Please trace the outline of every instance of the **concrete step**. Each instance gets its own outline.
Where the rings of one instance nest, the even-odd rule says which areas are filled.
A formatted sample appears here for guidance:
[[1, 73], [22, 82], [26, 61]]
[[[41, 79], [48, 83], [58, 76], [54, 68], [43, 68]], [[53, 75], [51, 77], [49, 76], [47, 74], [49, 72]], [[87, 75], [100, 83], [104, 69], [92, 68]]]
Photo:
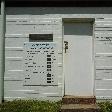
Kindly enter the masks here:
[[95, 104], [96, 102], [96, 98], [93, 96], [85, 96], [87, 97], [83, 96], [77, 96], [79, 97], [75, 96], [64, 96], [62, 99], [62, 103], [65, 104]]
[[100, 108], [95, 104], [90, 104], [92, 105], [86, 104], [63, 104], [61, 108], [61, 112], [100, 112]]

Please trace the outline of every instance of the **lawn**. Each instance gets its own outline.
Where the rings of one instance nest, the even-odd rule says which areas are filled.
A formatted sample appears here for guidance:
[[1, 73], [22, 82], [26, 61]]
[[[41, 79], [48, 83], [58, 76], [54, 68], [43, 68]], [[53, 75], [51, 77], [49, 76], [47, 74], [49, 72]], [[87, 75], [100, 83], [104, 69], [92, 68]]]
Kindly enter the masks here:
[[[11, 101], [5, 102], [1, 104], [0, 105], [0, 112], [59, 112], [60, 110], [61, 105], [61, 101], [57, 102], [44, 101], [30, 100], [13, 100], [15, 101]], [[101, 108], [101, 112], [112, 112], [112, 103], [108, 101], [99, 103], [98, 104]]]
[[112, 112], [112, 102], [106, 101], [105, 102], [101, 102], [97, 104], [100, 106], [101, 110], [101, 112]]
[[11, 102], [6, 102], [1, 104], [0, 107], [0, 112], [59, 112], [61, 104], [61, 100], [60, 102], [56, 102], [44, 101], [30, 100], [15, 100]]

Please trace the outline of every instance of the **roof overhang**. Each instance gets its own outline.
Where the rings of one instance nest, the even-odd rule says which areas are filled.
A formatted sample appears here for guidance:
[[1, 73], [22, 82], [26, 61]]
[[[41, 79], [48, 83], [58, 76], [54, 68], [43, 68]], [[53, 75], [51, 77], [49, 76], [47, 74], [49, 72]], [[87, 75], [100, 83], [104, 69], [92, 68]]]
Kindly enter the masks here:
[[66, 1], [70, 1], [68, 2], [73, 1], [85, 1], [86, 3], [86, 1], [90, 2], [95, 1], [102, 1], [100, 2], [105, 1], [112, 1], [110, 0], [4, 0], [7, 1], [27, 1], [25, 2], [30, 1], [51, 1], [51, 2], [55, 1], [59, 1], [60, 2], [61, 1], [65, 2]]
[[102, 7], [107, 6], [112, 6], [112, 0], [5, 0], [6, 2], [6, 6], [14, 6], [12, 7], [21, 6], [33, 6], [31, 7], [38, 6], [47, 6], [45, 7], [49, 6], [53, 7], [52, 6], [54, 7], [55, 5], [56, 7], [59, 6], [59, 7], [64, 6], [74, 6], [78, 7], [79, 6], [84, 7], [88, 6], [93, 7], [98, 6]]

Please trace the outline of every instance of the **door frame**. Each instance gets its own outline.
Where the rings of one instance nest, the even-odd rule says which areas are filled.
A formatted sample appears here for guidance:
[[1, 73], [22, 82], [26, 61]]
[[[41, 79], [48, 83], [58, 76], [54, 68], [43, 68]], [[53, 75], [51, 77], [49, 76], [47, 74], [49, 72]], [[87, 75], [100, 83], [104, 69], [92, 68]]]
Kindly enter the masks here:
[[62, 18], [62, 48], [63, 56], [62, 54], [63, 58], [63, 61], [62, 59], [63, 63], [63, 67], [62, 80], [63, 80], [62, 83], [62, 98], [65, 94], [65, 81], [64, 66], [64, 50], [65, 52], [64, 47], [65, 47], [64, 44], [64, 23], [70, 23], [74, 22], [72, 23], [77, 22], [83, 22], [81, 23], [85, 22], [89, 22], [93, 24], [93, 29], [92, 44], [92, 52], [93, 56], [92, 54], [93, 62], [91, 63], [93, 63], [92, 67], [93, 65], [92, 69], [93, 67], [93, 71], [92, 71], [94, 75], [93, 78], [94, 76], [94, 82], [93, 80], [94, 85], [93, 90], [93, 95], [96, 96], [95, 87], [95, 78], [96, 74], [95, 70], [96, 72], [95, 63], [95, 55], [94, 44], [95, 30], [95, 18]]

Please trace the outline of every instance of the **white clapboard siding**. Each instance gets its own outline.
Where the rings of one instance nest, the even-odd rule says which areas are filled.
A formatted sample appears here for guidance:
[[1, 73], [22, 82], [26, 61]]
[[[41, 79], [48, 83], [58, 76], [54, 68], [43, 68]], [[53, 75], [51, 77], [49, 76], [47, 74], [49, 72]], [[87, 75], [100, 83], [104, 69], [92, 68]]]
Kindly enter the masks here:
[[95, 83], [96, 95], [97, 99], [112, 99], [112, 31], [111, 33], [112, 27], [112, 19], [110, 18], [105, 18], [101, 19], [96, 19], [95, 24], [95, 60], [96, 72]]
[[[82, 8], [76, 7], [66, 8], [68, 7], [61, 8], [51, 7], [53, 8], [47, 7], [37, 7], [19, 8], [15, 7], [13, 8], [7, 8], [6, 23], [6, 35], [5, 42], [6, 40], [5, 51], [5, 88], [5, 99], [10, 100], [18, 98], [33, 98], [45, 100], [46, 99], [53, 100], [60, 99], [63, 95], [64, 88], [63, 87], [64, 83], [63, 82], [63, 76], [62, 72], [63, 64], [62, 59], [63, 61], [62, 46], [63, 41], [62, 39], [63, 35], [62, 24], [63, 18], [95, 18], [94, 32], [95, 38], [94, 36], [95, 68], [95, 94], [97, 99], [112, 99], [112, 79], [112, 45], [112, 41], [111, 43], [112, 37], [112, 9], [111, 7], [107, 8], [103, 7], [96, 8], [92, 7]], [[53, 41], [57, 43], [58, 45], [58, 72], [57, 76], [58, 80], [58, 85], [56, 86], [25, 86], [24, 83], [24, 74], [22, 62], [24, 55], [24, 51], [23, 46], [24, 42], [29, 42], [28, 38], [30, 33], [39, 34], [53, 34]], [[15, 65], [17, 69], [15, 71], [14, 63], [18, 63]]]
[[100, 56], [96, 56], [96, 61], [95, 59], [96, 65], [97, 66], [112, 66], [112, 56], [110, 54], [109, 56], [99, 55]]
[[[61, 88], [63, 87], [53, 86], [44, 86], [46, 87], [42, 86], [23, 86], [22, 81], [5, 81], [5, 89], [4, 87], [5, 91], [5, 99], [10, 100], [16, 99], [19, 98], [31, 99], [32, 98], [41, 99], [42, 97], [45, 101], [45, 99], [58, 100], [61, 98], [61, 93], [62, 89]], [[16, 89], [15, 87], [16, 85]], [[10, 86], [10, 90], [9, 88]]]
[[99, 69], [97, 70], [96, 71], [96, 79], [99, 79], [97, 80], [102, 79], [112, 79], [112, 70], [108, 69], [110, 70], [106, 69], [102, 70], [103, 69]]
[[99, 99], [112, 99], [112, 89], [109, 90], [105, 89], [98, 89], [97, 91], [96, 89], [96, 94], [97, 94], [96, 98]]
[[[62, 24], [61, 19], [57, 18], [38, 18], [34, 17], [34, 18], [26, 16], [20, 17], [13, 16], [11, 17], [6, 19], [6, 34], [5, 43], [6, 41], [5, 48], [5, 79], [4, 77], [5, 83], [4, 82], [5, 88], [5, 99], [10, 100], [12, 100], [18, 98], [28, 99], [32, 98], [41, 99], [47, 99], [53, 100], [51, 99], [57, 100], [61, 98], [62, 94], [62, 48]], [[33, 82], [40, 82], [40, 79], [36, 77], [33, 76], [33, 79], [29, 83], [32, 85], [25, 85], [25, 80], [26, 75], [24, 69], [25, 65], [24, 60], [24, 43], [29, 42], [29, 34], [53, 34], [53, 38], [54, 42], [59, 43], [57, 44], [58, 46], [58, 58], [57, 56], [58, 64], [58, 71], [55, 77], [58, 79], [58, 82], [56, 86], [39, 86], [41, 85], [32, 86], [33, 84]]]
[[96, 84], [95, 88], [98, 89], [112, 89], [112, 79], [97, 79], [95, 84]]

